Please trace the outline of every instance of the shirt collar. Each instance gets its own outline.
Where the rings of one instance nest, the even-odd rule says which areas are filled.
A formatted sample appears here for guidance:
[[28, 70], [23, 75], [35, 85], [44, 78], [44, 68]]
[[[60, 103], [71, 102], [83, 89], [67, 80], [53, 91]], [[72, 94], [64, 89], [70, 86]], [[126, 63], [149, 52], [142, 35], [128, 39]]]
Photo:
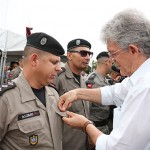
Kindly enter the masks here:
[[148, 59], [134, 72], [130, 77], [130, 81], [131, 81], [133, 85], [137, 84], [138, 80], [146, 74], [150, 72], [149, 65], [150, 67], [150, 58]]

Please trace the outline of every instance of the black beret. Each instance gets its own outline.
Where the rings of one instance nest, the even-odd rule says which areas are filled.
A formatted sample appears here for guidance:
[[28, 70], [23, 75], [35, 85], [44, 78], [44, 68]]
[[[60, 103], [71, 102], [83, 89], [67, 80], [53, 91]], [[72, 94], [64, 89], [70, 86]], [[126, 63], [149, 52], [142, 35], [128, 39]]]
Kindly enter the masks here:
[[67, 47], [67, 51], [68, 51], [73, 48], [78, 47], [89, 47], [87, 48], [91, 49], [91, 44], [87, 41], [83, 39], [73, 39], [75, 40], [71, 40], [68, 44]]
[[43, 51], [48, 52], [57, 56], [63, 55], [65, 52], [63, 48], [59, 42], [55, 39], [49, 35], [48, 35], [45, 33], [40, 32], [38, 33], [34, 33], [27, 37], [27, 44], [25, 45], [30, 46], [36, 48]]
[[104, 52], [106, 51], [99, 53], [96, 58], [98, 60], [100, 58], [105, 57], [109, 58], [108, 52]]
[[114, 72], [120, 73], [120, 70], [117, 66], [113, 65], [112, 64], [111, 70], [116, 71]]

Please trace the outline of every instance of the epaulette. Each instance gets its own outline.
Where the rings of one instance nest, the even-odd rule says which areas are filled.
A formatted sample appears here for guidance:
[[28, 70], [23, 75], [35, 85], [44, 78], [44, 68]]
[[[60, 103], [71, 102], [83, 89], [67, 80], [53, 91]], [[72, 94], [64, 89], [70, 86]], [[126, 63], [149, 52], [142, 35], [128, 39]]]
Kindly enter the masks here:
[[67, 70], [63, 67], [61, 68], [62, 70], [57, 74], [58, 76]]
[[54, 83], [51, 83], [47, 86], [54, 88], [58, 93], [58, 91], [55, 84]]
[[16, 86], [15, 82], [11, 82], [13, 81], [9, 82], [6, 84], [1, 85], [0, 88], [0, 96], [2, 96], [2, 94], [11, 89], [15, 88]]
[[94, 73], [87, 79], [90, 80], [94, 80], [94, 79], [96, 76], [96, 74]]
[[85, 83], [86, 83], [87, 88], [93, 88], [91, 87], [95, 84], [94, 79], [96, 76], [96, 74], [94, 72], [88, 79]]

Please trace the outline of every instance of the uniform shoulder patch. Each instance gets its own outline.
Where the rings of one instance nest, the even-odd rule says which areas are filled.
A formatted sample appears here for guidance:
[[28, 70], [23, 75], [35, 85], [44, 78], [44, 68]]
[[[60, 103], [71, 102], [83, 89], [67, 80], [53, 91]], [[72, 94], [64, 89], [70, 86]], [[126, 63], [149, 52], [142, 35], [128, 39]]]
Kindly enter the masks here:
[[16, 86], [15, 82], [11, 82], [13, 81], [9, 82], [8, 83], [8, 84], [1, 85], [0, 88], [0, 96], [2, 96], [2, 94], [11, 89], [15, 88]]
[[87, 88], [93, 88], [91, 87], [95, 84], [94, 79], [96, 76], [96, 74], [94, 72], [88, 79], [85, 83], [86, 83]]
[[94, 80], [94, 79], [96, 76], [96, 74], [94, 73], [87, 79], [90, 80]]
[[57, 75], [59, 76], [60, 75], [67, 70], [63, 67], [60, 69], [62, 69]]

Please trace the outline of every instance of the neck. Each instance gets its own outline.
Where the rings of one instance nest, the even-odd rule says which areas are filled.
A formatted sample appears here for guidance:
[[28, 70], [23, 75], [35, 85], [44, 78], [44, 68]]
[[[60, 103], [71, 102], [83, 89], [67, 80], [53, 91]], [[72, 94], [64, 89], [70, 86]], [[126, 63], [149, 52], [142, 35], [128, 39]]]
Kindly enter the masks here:
[[96, 71], [99, 73], [105, 78], [108, 73], [108, 70], [104, 67], [97, 67]]
[[40, 84], [40, 81], [39, 83], [35, 76], [36, 75], [32, 74], [32, 72], [29, 68], [27, 71], [24, 67], [23, 69], [23, 73], [25, 77], [29, 84], [32, 88], [39, 89], [43, 87], [44, 86]]

